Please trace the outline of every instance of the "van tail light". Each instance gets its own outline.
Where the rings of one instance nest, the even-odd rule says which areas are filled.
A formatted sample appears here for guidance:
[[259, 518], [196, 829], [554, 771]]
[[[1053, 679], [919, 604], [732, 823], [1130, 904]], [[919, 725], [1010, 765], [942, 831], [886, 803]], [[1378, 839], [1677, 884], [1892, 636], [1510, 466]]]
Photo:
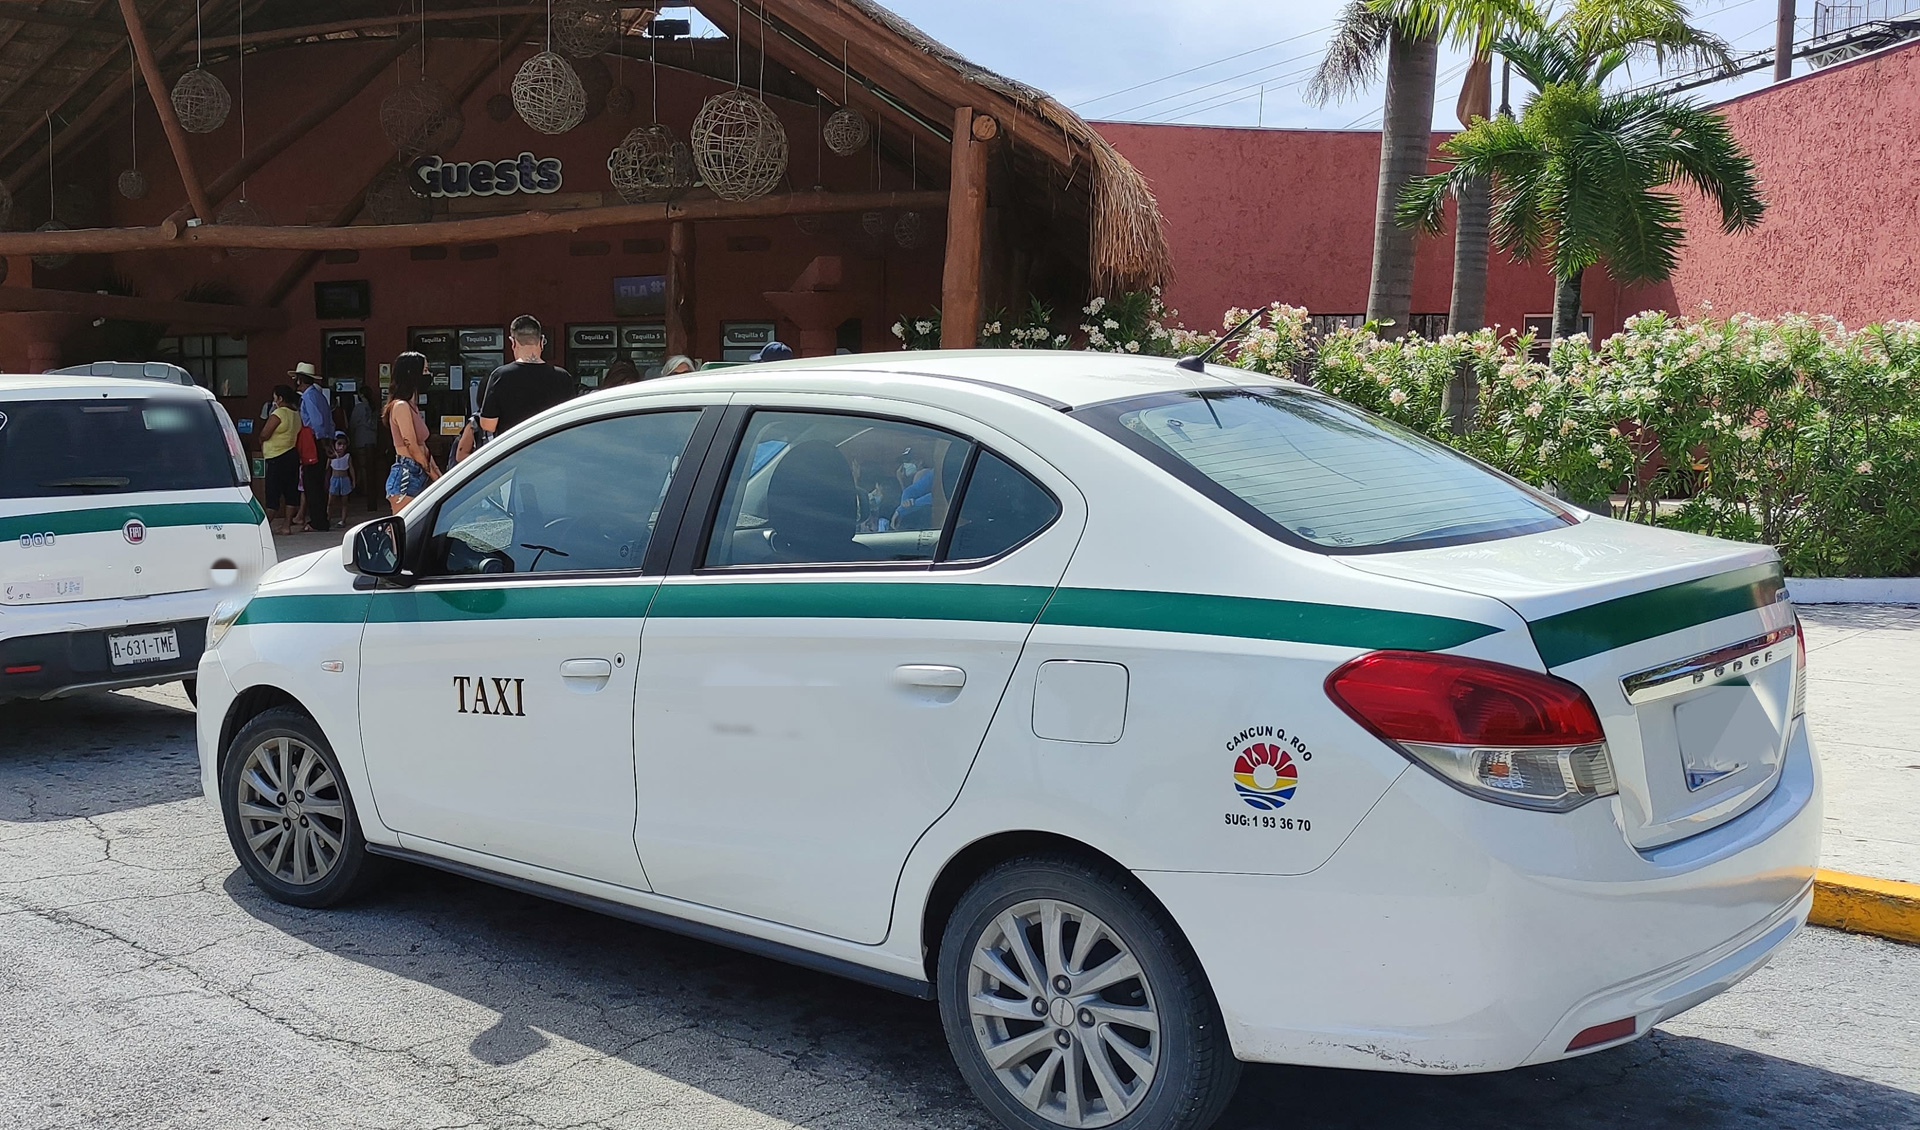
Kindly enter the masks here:
[[1796, 611], [1795, 616], [1796, 658], [1793, 677], [1791, 702], [1793, 719], [1797, 719], [1805, 715], [1807, 691], [1807, 653], [1804, 626]]
[[1479, 798], [1524, 808], [1563, 812], [1617, 791], [1603, 729], [1591, 701], [1579, 686], [1557, 677], [1498, 663], [1445, 654], [1404, 651], [1376, 651], [1347, 662], [1329, 675], [1324, 686], [1329, 698], [1362, 726], [1447, 783]]

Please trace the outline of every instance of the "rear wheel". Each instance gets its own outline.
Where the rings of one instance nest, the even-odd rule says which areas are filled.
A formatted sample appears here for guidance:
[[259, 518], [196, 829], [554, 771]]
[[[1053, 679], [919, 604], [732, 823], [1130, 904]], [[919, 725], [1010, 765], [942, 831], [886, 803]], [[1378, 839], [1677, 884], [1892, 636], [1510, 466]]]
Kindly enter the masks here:
[[317, 723], [300, 711], [283, 708], [264, 712], [241, 729], [227, 749], [221, 776], [222, 811], [233, 850], [252, 881], [275, 900], [305, 907], [328, 907], [355, 895], [370, 877], [372, 868], [350, 796], [337, 761]]
[[942, 936], [938, 974], [941, 1015], [951, 1051], [976, 1096], [1007, 1126], [1031, 1130], [1117, 1126], [1156, 1130], [1202, 1130], [1216, 1120], [1232, 1097], [1240, 1072], [1204, 974], [1182, 938], [1133, 880], [1067, 856], [1012, 861], [987, 873], [961, 899]]
[[190, 677], [182, 680], [183, 689], [191, 704], [197, 707], [197, 678]]

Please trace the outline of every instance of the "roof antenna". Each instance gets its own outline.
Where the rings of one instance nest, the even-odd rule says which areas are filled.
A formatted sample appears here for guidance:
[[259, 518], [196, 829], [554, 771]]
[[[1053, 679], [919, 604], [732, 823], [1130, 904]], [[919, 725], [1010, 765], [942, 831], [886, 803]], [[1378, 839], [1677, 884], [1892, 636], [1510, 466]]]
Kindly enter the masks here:
[[1175, 362], [1176, 366], [1185, 370], [1198, 373], [1204, 372], [1205, 364], [1227, 344], [1236, 338], [1254, 322], [1264, 314], [1266, 310], [1256, 310], [1202, 353], [1181, 358]]

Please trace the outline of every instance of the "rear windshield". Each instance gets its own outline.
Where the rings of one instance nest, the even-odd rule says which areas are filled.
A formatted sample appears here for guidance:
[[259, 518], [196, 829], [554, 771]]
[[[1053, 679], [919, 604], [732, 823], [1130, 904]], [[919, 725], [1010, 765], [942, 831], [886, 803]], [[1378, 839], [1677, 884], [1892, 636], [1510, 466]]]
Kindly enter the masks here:
[[1074, 414], [1142, 454], [1260, 528], [1293, 543], [1328, 552], [1393, 551], [1510, 537], [1568, 525], [1576, 519], [1549, 499], [1445, 447], [1336, 400], [1306, 391], [1275, 388], [1194, 391], [1162, 394], [1082, 409]]
[[75, 399], [0, 402], [0, 498], [65, 497], [134, 492], [175, 491], [236, 486], [236, 478], [223, 431], [211, 401], [171, 398]]

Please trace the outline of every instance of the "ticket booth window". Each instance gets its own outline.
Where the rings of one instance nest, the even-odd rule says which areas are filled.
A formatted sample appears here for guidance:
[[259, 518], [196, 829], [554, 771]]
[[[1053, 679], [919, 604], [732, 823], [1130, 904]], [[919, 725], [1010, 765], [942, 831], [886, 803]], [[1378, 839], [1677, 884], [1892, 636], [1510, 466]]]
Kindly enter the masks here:
[[215, 334], [211, 335], [182, 335], [162, 338], [157, 347], [158, 358], [172, 361], [191, 373], [198, 384], [211, 390], [220, 398], [248, 396], [247, 339], [239, 335]]

